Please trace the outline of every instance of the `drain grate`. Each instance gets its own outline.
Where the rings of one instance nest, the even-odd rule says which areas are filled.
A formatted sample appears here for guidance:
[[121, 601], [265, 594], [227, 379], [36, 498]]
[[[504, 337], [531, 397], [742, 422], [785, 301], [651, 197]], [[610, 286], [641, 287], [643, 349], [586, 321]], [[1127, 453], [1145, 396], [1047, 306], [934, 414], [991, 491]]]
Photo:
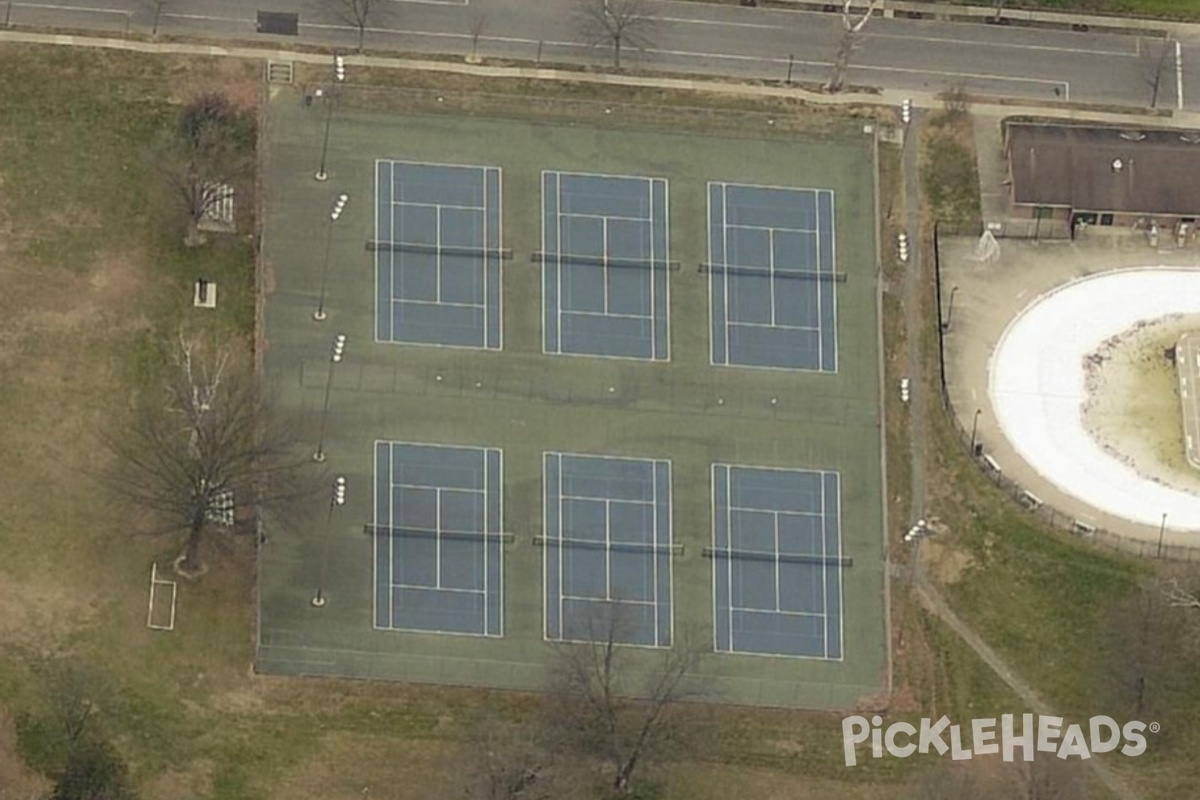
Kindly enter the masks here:
[[267, 79], [269, 83], [276, 83], [291, 84], [293, 80], [293, 62], [287, 62], [269, 61], [267, 65]]

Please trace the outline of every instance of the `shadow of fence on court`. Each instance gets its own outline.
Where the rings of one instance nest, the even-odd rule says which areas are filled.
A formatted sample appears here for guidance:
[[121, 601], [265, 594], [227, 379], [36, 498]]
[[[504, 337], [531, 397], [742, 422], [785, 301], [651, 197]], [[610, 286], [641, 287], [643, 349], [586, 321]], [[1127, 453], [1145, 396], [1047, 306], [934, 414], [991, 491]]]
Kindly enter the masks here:
[[1028, 513], [1047, 525], [1112, 550], [1145, 558], [1156, 558], [1190, 562], [1200, 562], [1200, 547], [1163, 543], [1161, 535], [1156, 542], [1121, 535], [1064, 512], [1045, 502], [1034, 493], [1005, 474], [1001, 465], [988, 455], [973, 431], [968, 431], [955, 409], [947, 385], [944, 346], [945, 328], [942, 317], [940, 247], [940, 226], [935, 223], [933, 230], [933, 247], [939, 359], [939, 392], [945, 414], [963, 451], [980, 472]]

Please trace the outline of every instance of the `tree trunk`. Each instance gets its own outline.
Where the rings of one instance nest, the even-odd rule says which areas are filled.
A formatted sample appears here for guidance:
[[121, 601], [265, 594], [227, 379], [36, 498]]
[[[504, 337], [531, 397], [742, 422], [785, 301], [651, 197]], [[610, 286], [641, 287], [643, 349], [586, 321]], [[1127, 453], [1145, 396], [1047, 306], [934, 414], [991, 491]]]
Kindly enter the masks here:
[[364, 53], [366, 20], [359, 23], [358, 51], [360, 54]]
[[184, 245], [189, 248], [199, 247], [207, 243], [207, 239], [199, 229], [199, 222], [195, 219], [189, 219], [184, 239]]
[[843, 87], [850, 57], [854, 44], [854, 31], [847, 29], [843, 34], [834, 60], [832, 73], [829, 81], [826, 85], [826, 91], [833, 93], [840, 92]]
[[613, 783], [614, 792], [619, 796], [624, 796], [628, 794], [630, 789], [632, 774], [636, 766], [637, 760], [637, 755], [633, 755], [624, 761], [619, 767]]
[[206, 509], [198, 509], [193, 516], [184, 548], [184, 558], [180, 565], [183, 571], [189, 573], [196, 573], [203, 567], [199, 555], [199, 548], [205, 523]]
[[618, 33], [614, 38], [614, 68], [619, 71], [621, 67], [621, 58], [622, 36]]

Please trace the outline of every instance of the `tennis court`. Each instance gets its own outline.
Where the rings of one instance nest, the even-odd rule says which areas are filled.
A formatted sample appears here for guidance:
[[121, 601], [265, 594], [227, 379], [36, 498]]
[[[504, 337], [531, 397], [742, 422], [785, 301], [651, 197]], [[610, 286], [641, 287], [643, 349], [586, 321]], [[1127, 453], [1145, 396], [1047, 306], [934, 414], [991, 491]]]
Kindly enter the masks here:
[[375, 628], [493, 636], [502, 636], [501, 454], [498, 449], [415, 444], [381, 441], [375, 443]]
[[709, 276], [712, 364], [837, 372], [835, 264], [834, 239], [834, 196], [832, 191], [709, 182]]
[[547, 639], [600, 642], [613, 641], [644, 646], [669, 647], [672, 639], [671, 572], [671, 475], [668, 461], [548, 453], [544, 454], [545, 635]]
[[543, 171], [543, 191], [543, 285], [544, 353], [659, 360], [669, 360], [667, 183], [665, 179]]
[[837, 660], [842, 658], [842, 570], [849, 562], [841, 557], [839, 475], [835, 472], [776, 469], [715, 464], [712, 471], [714, 544], [713, 548], [716, 650], [722, 652]]
[[378, 341], [455, 347], [501, 349], [501, 245], [500, 172], [499, 168], [377, 160], [375, 182], [376, 203], [375, 238], [370, 244], [376, 255], [376, 337]]
[[[710, 110], [698, 109], [691, 127], [663, 108], [661, 124], [642, 125], [642, 107], [605, 102], [588, 118], [562, 97], [539, 98], [344, 85], [329, 146], [329, 183], [312, 181], [328, 115], [304, 106], [302, 88], [273, 89], [264, 215], [264, 373], [307, 442], [321, 443], [330, 477], [345, 477], [346, 501], [334, 507], [322, 491], [263, 521], [256, 665], [261, 672], [533, 691], [545, 690], [567, 642], [617, 643], [632, 669], [622, 680], [634, 692], [675, 652], [701, 651], [694, 678], [708, 701], [781, 707], [845, 708], [879, 692], [888, 665], [880, 411], [878, 297], [872, 136], [858, 119], [819, 120], [817, 133], [799, 135], [748, 111], [730, 112], [728, 134], [713, 133]], [[724, 363], [713, 365], [714, 283], [732, 308]], [[329, 242], [328, 325], [313, 321], [312, 303], [321, 288]], [[330, 190], [364, 198], [327, 228]], [[759, 264], [779, 272], [806, 267], [832, 280], [747, 274]], [[765, 344], [747, 339], [754, 313], [764, 315]], [[331, 362], [329, 336], [348, 336], [343, 360]]]

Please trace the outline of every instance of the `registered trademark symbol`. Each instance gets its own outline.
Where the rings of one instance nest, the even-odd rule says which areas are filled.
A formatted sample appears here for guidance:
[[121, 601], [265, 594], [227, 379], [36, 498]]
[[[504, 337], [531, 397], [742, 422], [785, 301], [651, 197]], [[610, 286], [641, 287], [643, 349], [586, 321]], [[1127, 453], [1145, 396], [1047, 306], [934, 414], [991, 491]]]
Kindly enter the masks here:
[[1149, 731], [1156, 734], [1160, 731], [1161, 727], [1158, 722], [1151, 722], [1148, 727]]

